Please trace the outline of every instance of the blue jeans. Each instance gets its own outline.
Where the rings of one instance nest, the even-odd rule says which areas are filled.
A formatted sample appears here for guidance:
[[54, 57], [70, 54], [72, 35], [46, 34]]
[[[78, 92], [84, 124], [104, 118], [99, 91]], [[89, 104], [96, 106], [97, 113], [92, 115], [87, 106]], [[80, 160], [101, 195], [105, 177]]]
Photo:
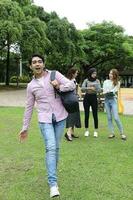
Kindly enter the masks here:
[[118, 112], [117, 99], [115, 98], [109, 99], [105, 98], [105, 108], [107, 113], [108, 121], [108, 127], [110, 131], [110, 133], [114, 134], [114, 129], [113, 125], [112, 116], [112, 114], [117, 125], [121, 135], [122, 133], [123, 135], [123, 127], [119, 117]]
[[48, 176], [48, 182], [50, 187], [57, 185], [57, 166], [59, 158], [59, 146], [61, 138], [62, 137], [65, 125], [65, 121], [67, 120], [63, 120], [58, 122], [55, 121], [51, 123], [43, 123], [39, 122], [40, 129], [43, 137], [44, 143], [45, 141], [46, 157], [46, 165]]

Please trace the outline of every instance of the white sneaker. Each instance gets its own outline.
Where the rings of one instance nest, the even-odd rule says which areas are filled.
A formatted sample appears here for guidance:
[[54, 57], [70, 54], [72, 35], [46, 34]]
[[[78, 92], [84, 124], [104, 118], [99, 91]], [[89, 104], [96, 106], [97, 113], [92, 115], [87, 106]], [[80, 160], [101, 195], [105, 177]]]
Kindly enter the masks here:
[[94, 137], [98, 137], [98, 134], [95, 130], [94, 133]]
[[85, 131], [85, 132], [84, 136], [87, 137], [89, 136], [89, 131]]
[[52, 186], [50, 189], [50, 197], [52, 198], [60, 195], [58, 188], [58, 186]]
[[121, 137], [122, 140], [126, 140], [126, 135], [122, 134]]

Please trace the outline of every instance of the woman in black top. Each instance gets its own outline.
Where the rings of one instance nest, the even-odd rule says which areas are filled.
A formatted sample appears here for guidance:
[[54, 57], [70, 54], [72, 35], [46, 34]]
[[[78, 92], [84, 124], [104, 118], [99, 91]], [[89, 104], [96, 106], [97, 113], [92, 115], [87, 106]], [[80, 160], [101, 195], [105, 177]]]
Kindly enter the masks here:
[[[75, 138], [78, 138], [78, 136], [75, 136], [74, 133], [74, 127], [78, 128], [82, 128], [81, 127], [80, 112], [78, 108], [78, 111], [74, 113], [69, 113], [66, 121], [66, 128], [68, 128], [67, 132], [65, 133], [65, 137], [67, 140], [68, 141], [72, 141], [74, 137]], [[75, 91], [77, 95], [77, 93], [78, 85], [75, 78], [76, 78], [78, 74], [78, 70], [77, 69], [73, 67], [74, 68], [70, 68], [67, 74], [67, 78], [73, 81], [74, 81], [74, 82], [76, 85], [76, 89]]]
[[94, 133], [94, 137], [98, 137], [98, 109], [97, 94], [101, 89], [100, 82], [97, 78], [97, 73], [95, 68], [91, 68], [88, 72], [88, 78], [84, 80], [83, 84], [82, 85], [82, 91], [86, 92], [84, 98], [83, 103], [85, 114], [85, 126], [86, 130], [84, 135], [87, 137], [90, 133], [89, 132], [89, 118], [90, 108], [91, 106], [94, 122], [94, 129], [95, 127]]

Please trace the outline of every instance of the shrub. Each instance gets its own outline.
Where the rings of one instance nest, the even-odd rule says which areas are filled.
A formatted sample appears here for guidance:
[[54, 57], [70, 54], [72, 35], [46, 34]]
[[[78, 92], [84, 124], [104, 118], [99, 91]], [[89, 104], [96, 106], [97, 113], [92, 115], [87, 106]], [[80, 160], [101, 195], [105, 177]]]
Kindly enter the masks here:
[[23, 75], [24, 76], [19, 77], [21, 76], [16, 77], [18, 76], [13, 76], [10, 78], [10, 82], [13, 83], [17, 83], [17, 81], [20, 83], [27, 83], [31, 80], [29, 76]]

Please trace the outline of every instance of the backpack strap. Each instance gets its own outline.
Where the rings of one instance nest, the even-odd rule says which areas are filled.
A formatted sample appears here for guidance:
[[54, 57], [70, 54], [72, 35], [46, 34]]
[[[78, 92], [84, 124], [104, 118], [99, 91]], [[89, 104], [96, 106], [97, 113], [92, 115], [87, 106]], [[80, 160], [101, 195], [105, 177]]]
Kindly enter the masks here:
[[50, 80], [53, 81], [55, 80], [56, 70], [52, 70], [50, 76]]
[[[50, 80], [53, 81], [55, 80], [56, 70], [52, 70], [50, 76]], [[55, 99], [56, 97], [56, 89], [54, 87]]]

